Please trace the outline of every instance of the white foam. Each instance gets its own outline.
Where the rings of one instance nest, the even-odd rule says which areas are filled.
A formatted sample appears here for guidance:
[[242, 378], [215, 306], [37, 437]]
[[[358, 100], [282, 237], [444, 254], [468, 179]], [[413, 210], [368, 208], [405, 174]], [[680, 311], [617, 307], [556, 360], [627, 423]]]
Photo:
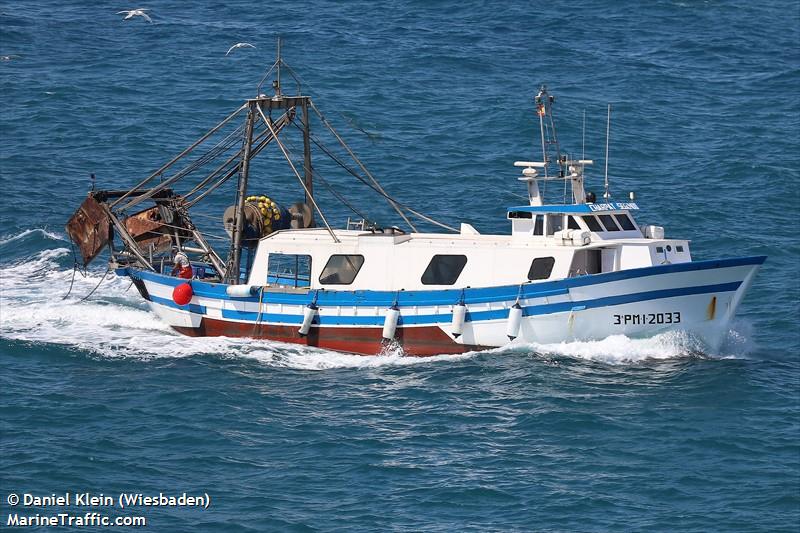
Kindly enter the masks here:
[[[153, 314], [127, 278], [120, 278], [111, 273], [103, 279], [105, 271], [92, 270], [85, 277], [76, 272], [72, 291], [66, 300], [62, 299], [68, 290], [74, 272], [59, 266], [58, 260], [71, 254], [65, 247], [40, 251], [23, 261], [0, 267], [0, 336], [13, 340], [63, 345], [108, 358], [126, 357], [143, 359], [188, 357], [205, 354], [223, 357], [252, 359], [269, 366], [310, 370], [321, 370], [337, 368], [364, 368], [432, 363], [442, 361], [462, 359], [470, 355], [446, 355], [424, 358], [404, 356], [399, 349], [387, 349], [381, 355], [368, 357], [276, 342], [250, 339], [217, 337], [192, 338], [177, 334]], [[99, 284], [100, 287], [88, 301], [79, 301]]]

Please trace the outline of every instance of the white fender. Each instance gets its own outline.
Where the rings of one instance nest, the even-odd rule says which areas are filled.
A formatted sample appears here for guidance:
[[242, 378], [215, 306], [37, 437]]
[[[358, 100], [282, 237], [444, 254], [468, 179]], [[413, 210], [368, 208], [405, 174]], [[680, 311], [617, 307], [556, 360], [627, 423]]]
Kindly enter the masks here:
[[227, 286], [226, 290], [226, 294], [230, 297], [239, 298], [249, 297], [253, 295], [258, 292], [258, 287], [244, 284], [239, 285], [231, 285]]
[[466, 304], [460, 303], [453, 307], [453, 313], [451, 325], [451, 331], [454, 337], [457, 338], [461, 336], [463, 332], [463, 328], [465, 320], [466, 310]]
[[509, 310], [506, 333], [510, 340], [514, 340], [518, 336], [520, 328], [523, 311], [519, 303], [515, 303]]
[[301, 326], [298, 331], [301, 336], [306, 336], [308, 333], [312, 324], [313, 320], [317, 313], [318, 309], [316, 305], [310, 304], [304, 308], [303, 315], [303, 321]]
[[395, 333], [399, 318], [400, 314], [399, 309], [393, 307], [388, 309], [386, 313], [382, 335], [384, 339], [390, 340], [394, 339]]

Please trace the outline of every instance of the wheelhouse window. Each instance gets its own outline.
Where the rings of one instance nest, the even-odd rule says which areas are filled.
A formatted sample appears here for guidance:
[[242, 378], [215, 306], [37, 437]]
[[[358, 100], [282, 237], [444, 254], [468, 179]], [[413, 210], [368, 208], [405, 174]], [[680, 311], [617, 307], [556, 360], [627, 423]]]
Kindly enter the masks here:
[[466, 265], [467, 259], [466, 255], [434, 255], [422, 276], [421, 282], [426, 285], [453, 285], [457, 280]]
[[620, 228], [619, 228], [611, 215], [599, 215], [600, 220], [602, 224], [606, 229], [608, 231], [620, 231]]
[[273, 285], [287, 286], [297, 288], [310, 286], [311, 272], [311, 255], [270, 253], [268, 257], [268, 266], [267, 283]]
[[552, 235], [556, 232], [561, 230], [563, 227], [564, 218], [563, 215], [553, 214], [549, 214], [547, 217], [547, 235]]
[[630, 218], [627, 214], [618, 214], [613, 216], [617, 222], [622, 229], [628, 231], [634, 230], [636, 229], [634, 224]]
[[531, 212], [521, 211], [512, 211], [508, 213], [508, 218], [511, 219], [530, 219], [534, 216]]
[[581, 229], [581, 228], [578, 222], [575, 217], [570, 215], [568, 218], [567, 228], [569, 229], [573, 229], [577, 230]]
[[555, 260], [553, 257], [545, 257], [541, 258], [536, 258], [533, 260], [528, 273], [528, 280], [541, 280], [548, 279], [552, 272], [554, 266]]
[[591, 231], [596, 232], [601, 232], [604, 230], [600, 224], [597, 219], [594, 215], [586, 215], [582, 217], [587, 226]]
[[537, 235], [539, 236], [543, 235], [543, 222], [544, 216], [542, 215], [536, 215], [534, 226], [534, 228], [533, 235]]
[[359, 255], [333, 254], [329, 259], [322, 271], [319, 280], [321, 284], [342, 285], [348, 285], [352, 283], [360, 270], [364, 262], [364, 257]]

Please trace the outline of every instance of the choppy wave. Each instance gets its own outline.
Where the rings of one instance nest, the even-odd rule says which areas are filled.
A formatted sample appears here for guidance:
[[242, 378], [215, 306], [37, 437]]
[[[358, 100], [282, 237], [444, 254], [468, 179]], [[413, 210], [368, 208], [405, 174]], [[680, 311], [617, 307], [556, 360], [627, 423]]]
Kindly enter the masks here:
[[[640, 339], [617, 335], [596, 341], [547, 344], [519, 344], [482, 352], [421, 358], [405, 356], [398, 347], [389, 347], [378, 355], [369, 357], [271, 341], [220, 337], [193, 338], [177, 334], [152, 314], [128, 280], [99, 270], [74, 273], [68, 265], [72, 261], [68, 248], [50, 248], [42, 250], [23, 260], [0, 267], [0, 294], [3, 310], [0, 326], [0, 336], [14, 340], [62, 345], [107, 358], [125, 357], [145, 359], [190, 357], [198, 355], [252, 359], [269, 366], [311, 370], [410, 365], [463, 360], [482, 354], [500, 356], [523, 353], [538, 357], [565, 356], [613, 364], [629, 364], [654, 359], [706, 356], [708, 352], [701, 342], [684, 333], [672, 332]], [[748, 350], [748, 335], [732, 329], [722, 357], [741, 356]], [[99, 285], [99, 289], [88, 299], [82, 300]], [[29, 230], [17, 236], [43, 230]]]
[[27, 229], [19, 233], [0, 238], [0, 246], [2, 246], [14, 242], [24, 240], [31, 236], [38, 236], [50, 240], [65, 241], [66, 237], [43, 228], [34, 228], [30, 229]]

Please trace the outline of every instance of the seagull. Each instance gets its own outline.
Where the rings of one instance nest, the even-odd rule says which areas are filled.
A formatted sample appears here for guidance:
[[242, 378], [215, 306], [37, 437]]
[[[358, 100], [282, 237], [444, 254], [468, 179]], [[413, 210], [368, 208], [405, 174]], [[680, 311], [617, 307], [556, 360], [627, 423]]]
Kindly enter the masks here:
[[243, 42], [239, 42], [241, 43], [237, 43], [229, 48], [225, 55], [228, 56], [234, 49], [241, 48], [245, 47], [256, 48], [255, 46], [249, 43]]
[[145, 20], [152, 24], [152, 19], [145, 13], [149, 9], [136, 8], [138, 9], [120, 11], [116, 14], [126, 14], [123, 20], [127, 20], [133, 18], [131, 17], [139, 16], [143, 17]]

